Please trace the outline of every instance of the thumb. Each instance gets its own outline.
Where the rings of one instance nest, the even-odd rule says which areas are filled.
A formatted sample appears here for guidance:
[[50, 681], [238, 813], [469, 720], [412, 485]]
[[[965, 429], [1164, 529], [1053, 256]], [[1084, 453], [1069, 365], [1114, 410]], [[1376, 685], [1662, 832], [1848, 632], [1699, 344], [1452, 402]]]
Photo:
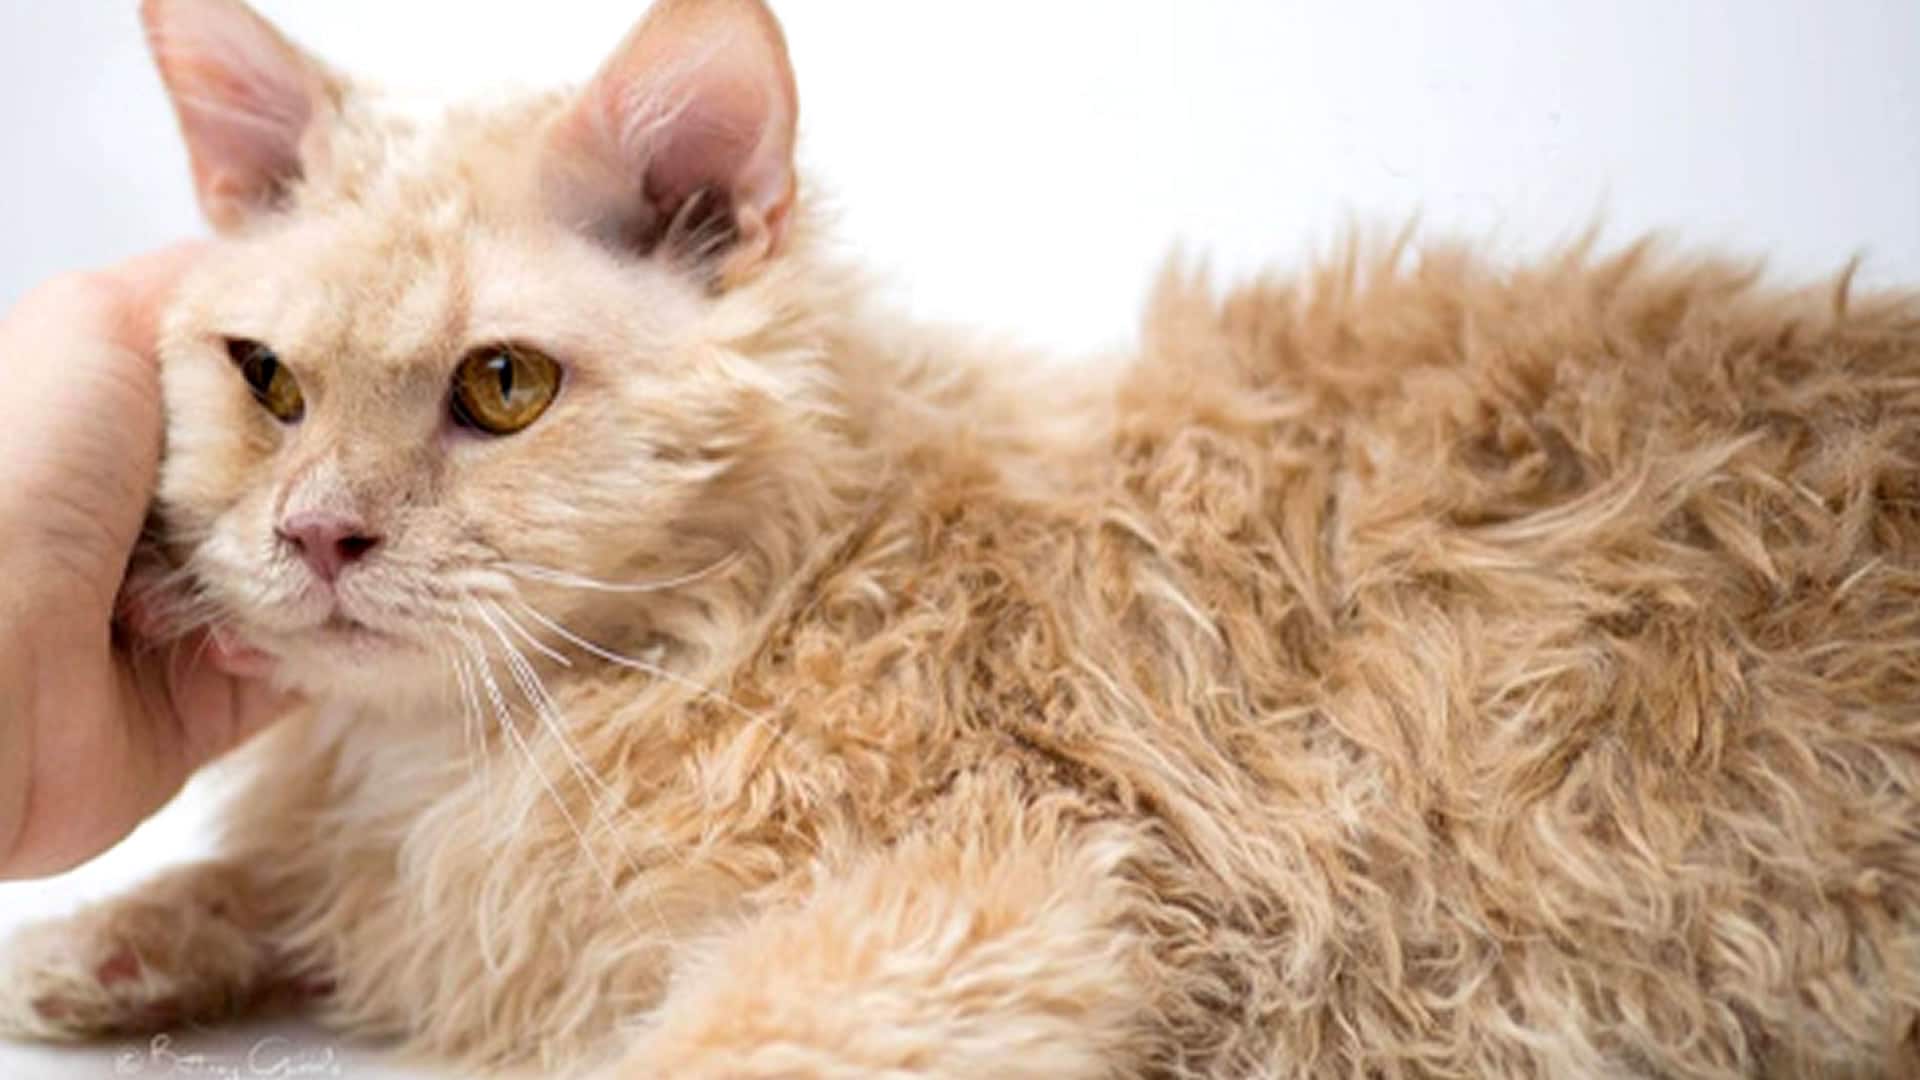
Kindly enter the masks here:
[[151, 357], [154, 353], [162, 310], [177, 284], [211, 247], [206, 241], [187, 241], [129, 260], [102, 271], [122, 288], [124, 297], [116, 327], [118, 343], [139, 355]]

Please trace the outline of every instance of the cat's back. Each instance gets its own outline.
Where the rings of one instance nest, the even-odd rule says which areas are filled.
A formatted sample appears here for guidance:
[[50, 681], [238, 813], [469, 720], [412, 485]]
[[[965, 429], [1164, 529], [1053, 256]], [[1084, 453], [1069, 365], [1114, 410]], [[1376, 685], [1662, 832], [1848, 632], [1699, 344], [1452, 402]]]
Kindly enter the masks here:
[[1161, 289], [1140, 362], [1121, 380], [1076, 482], [1036, 499], [993, 468], [917, 480], [916, 512], [886, 526], [896, 555], [871, 591], [905, 603], [873, 641], [867, 686], [906, 677], [927, 762], [996, 755], [1028, 761], [1027, 783], [1080, 792], [1079, 812], [1140, 821], [1160, 853], [1138, 872], [1179, 910], [1166, 979], [1230, 979], [1252, 1025], [1195, 1010], [1174, 1019], [1222, 1059], [1267, 1072], [1285, 1046], [1289, 1070], [1386, 1061], [1494, 1075], [1535, 1067], [1594, 1074], [1630, 1061], [1659, 1075], [1829, 1064], [1917, 1052], [1903, 1028], [1920, 1008], [1920, 681], [1920, 297], [1851, 297], [1844, 281], [1793, 294], [1766, 288], [1738, 267], [1661, 260], [1643, 248], [1606, 260], [1575, 256], [1509, 273], [1443, 250], [1418, 262], [1347, 258], [1297, 280], [1214, 297], [1176, 276]]

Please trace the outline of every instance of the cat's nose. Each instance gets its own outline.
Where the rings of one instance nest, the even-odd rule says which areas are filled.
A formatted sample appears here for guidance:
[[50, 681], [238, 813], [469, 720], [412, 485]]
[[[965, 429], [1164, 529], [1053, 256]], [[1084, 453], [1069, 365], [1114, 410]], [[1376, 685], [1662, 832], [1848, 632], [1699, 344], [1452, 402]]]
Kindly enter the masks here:
[[282, 521], [276, 531], [281, 540], [294, 548], [302, 559], [321, 580], [331, 585], [346, 567], [361, 560], [381, 543], [381, 538], [373, 534], [367, 525], [355, 517], [331, 512], [311, 511], [294, 514]]

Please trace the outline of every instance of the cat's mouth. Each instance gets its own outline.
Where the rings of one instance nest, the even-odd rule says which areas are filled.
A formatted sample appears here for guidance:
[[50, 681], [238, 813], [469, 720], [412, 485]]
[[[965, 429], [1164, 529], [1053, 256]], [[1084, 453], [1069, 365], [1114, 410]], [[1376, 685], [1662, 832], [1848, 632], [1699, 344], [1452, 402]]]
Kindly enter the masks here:
[[294, 633], [283, 635], [279, 642], [267, 647], [285, 659], [303, 652], [311, 651], [359, 653], [375, 649], [389, 651], [406, 646], [407, 642], [403, 637], [336, 610], [320, 622]]
[[365, 644], [398, 644], [400, 639], [387, 631], [381, 630], [336, 610], [309, 633], [331, 642], [350, 645]]
[[217, 665], [231, 675], [260, 678], [303, 678], [299, 672], [352, 670], [369, 672], [395, 659], [401, 659], [420, 653], [418, 642], [408, 636], [369, 623], [336, 609], [319, 621], [298, 629], [289, 628], [251, 633], [227, 627], [215, 632], [214, 648]]
[[268, 613], [258, 621], [232, 620], [215, 633], [223, 664], [239, 674], [261, 674], [300, 668], [316, 663], [326, 666], [370, 664], [387, 657], [419, 653], [420, 644], [405, 621], [377, 607], [358, 611], [352, 599], [335, 596], [324, 598], [309, 596], [302, 599], [311, 604], [304, 619], [275, 619]]
[[364, 653], [373, 650], [390, 651], [405, 644], [402, 638], [335, 611], [320, 623], [298, 634], [296, 638], [270, 645], [263, 642], [257, 645], [229, 629], [217, 629], [211, 637], [216, 665], [228, 673], [245, 677], [266, 677], [290, 658], [315, 648], [330, 652]]

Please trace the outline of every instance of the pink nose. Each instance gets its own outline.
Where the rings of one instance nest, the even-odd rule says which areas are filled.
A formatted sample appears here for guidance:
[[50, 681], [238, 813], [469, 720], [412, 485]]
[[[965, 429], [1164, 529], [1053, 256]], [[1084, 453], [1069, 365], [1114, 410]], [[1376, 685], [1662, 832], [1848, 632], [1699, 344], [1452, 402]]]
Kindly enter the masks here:
[[296, 513], [284, 520], [276, 531], [281, 540], [294, 548], [302, 559], [321, 580], [331, 585], [347, 566], [360, 561], [381, 542], [362, 521], [350, 516], [320, 511]]

